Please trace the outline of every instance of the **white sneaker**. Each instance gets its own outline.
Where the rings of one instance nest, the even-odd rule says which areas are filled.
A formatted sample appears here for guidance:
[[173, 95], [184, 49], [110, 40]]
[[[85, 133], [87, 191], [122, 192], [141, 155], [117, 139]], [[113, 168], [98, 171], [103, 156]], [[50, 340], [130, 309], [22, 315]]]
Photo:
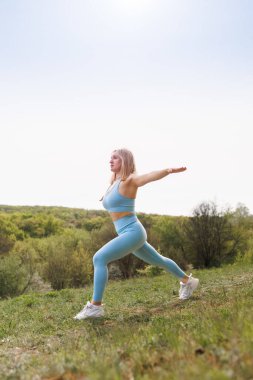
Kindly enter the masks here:
[[179, 299], [184, 300], [189, 299], [191, 296], [194, 290], [198, 287], [199, 283], [199, 279], [192, 277], [192, 274], [190, 274], [189, 278], [187, 283], [180, 282], [179, 297]]
[[88, 318], [96, 318], [104, 316], [104, 310], [103, 305], [100, 306], [94, 305], [88, 301], [84, 308], [73, 318], [76, 320], [82, 320]]

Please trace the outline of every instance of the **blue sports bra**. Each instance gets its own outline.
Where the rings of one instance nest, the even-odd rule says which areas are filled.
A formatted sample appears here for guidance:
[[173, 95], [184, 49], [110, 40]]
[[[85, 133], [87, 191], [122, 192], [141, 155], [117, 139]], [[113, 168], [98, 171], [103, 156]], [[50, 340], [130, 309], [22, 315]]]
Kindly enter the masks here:
[[129, 198], [124, 196], [119, 193], [119, 187], [121, 180], [120, 178], [111, 188], [109, 188], [103, 198], [102, 203], [105, 209], [110, 212], [123, 212], [125, 211], [134, 212], [135, 204], [135, 198]]

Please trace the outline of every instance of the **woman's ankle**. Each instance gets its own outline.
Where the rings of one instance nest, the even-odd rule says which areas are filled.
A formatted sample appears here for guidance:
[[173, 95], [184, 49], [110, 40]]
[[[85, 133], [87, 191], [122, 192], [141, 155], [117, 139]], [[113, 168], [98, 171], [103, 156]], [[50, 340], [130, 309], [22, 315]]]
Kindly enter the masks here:
[[186, 284], [188, 282], [189, 278], [189, 276], [185, 275], [181, 280], [182, 283]]
[[102, 300], [101, 302], [99, 301], [93, 301], [92, 299], [91, 304], [92, 304], [96, 306], [101, 306], [102, 304]]

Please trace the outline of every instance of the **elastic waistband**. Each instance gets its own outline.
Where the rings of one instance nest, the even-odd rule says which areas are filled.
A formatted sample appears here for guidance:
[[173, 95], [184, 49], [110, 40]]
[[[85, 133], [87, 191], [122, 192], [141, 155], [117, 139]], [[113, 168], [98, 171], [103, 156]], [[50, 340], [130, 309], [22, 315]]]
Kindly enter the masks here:
[[120, 231], [130, 224], [138, 221], [137, 217], [134, 213], [133, 215], [127, 215], [113, 222], [116, 230], [118, 232]]

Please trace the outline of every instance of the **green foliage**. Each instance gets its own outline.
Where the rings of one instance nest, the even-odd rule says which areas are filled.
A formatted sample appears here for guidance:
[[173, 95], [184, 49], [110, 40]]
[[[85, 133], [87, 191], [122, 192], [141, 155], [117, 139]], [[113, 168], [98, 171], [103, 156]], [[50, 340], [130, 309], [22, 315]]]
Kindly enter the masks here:
[[238, 236], [239, 243], [237, 248], [237, 260], [241, 260], [247, 262], [248, 260], [253, 262], [253, 216], [249, 214], [248, 208], [240, 202], [234, 212], [228, 213], [229, 220], [232, 225], [235, 232]]
[[42, 268], [42, 275], [45, 280], [50, 282], [53, 288], [59, 290], [68, 287], [78, 287], [83, 285], [89, 283], [92, 277], [93, 273], [92, 258], [90, 253], [86, 248], [86, 233], [83, 235], [74, 231], [68, 231], [60, 236], [56, 236], [48, 239], [44, 242], [44, 246], [41, 252], [44, 258], [44, 264]]
[[27, 269], [22, 263], [21, 258], [15, 255], [6, 255], [0, 259], [0, 298], [10, 297], [19, 295], [23, 293], [28, 284], [27, 279], [28, 274]]
[[0, 259], [0, 297], [15, 296], [21, 294], [25, 292], [29, 286], [35, 273], [36, 269], [36, 253], [31, 244], [30, 241], [17, 241], [14, 246], [10, 253], [6, 255]]
[[152, 277], [160, 275], [163, 273], [165, 273], [164, 269], [157, 266], [148, 265], [143, 269], [137, 269], [137, 273], [144, 275], [148, 277]]
[[98, 250], [105, 244], [109, 241], [117, 236], [113, 225], [110, 219], [108, 217], [105, 223], [102, 225], [101, 229], [92, 229], [89, 236], [90, 236], [90, 242], [88, 248], [91, 252], [95, 253]]
[[24, 232], [27, 237], [38, 238], [46, 237], [60, 233], [62, 230], [62, 222], [58, 219], [51, 215], [46, 215], [42, 213], [33, 215], [29, 213], [27, 214], [15, 214], [11, 216], [12, 221], [16, 223], [19, 228], [24, 231]]
[[239, 251], [243, 252], [245, 249], [245, 238], [238, 227], [231, 223], [231, 216], [230, 212], [226, 212], [218, 211], [216, 203], [211, 202], [204, 202], [194, 209], [193, 216], [189, 218], [188, 222], [185, 226], [186, 237], [188, 245], [187, 246], [189, 253], [192, 258], [192, 263], [197, 267], [205, 267], [209, 268], [213, 266], [219, 266], [225, 262], [233, 262], [235, 259]]
[[101, 210], [87, 210], [74, 208], [60, 207], [34, 206], [4, 206], [3, 204], [0, 208], [0, 212], [7, 214], [16, 221], [17, 224], [21, 221], [23, 217], [27, 216], [29, 217], [41, 215], [47, 216], [51, 216], [62, 222], [63, 228], [84, 228], [84, 224], [89, 220], [99, 217], [104, 218], [108, 218], [108, 212]]
[[252, 233], [248, 234], [247, 241], [247, 246], [245, 252], [242, 254], [237, 255], [237, 260], [238, 262], [242, 262], [246, 264], [253, 264], [253, 231], [250, 232]]
[[[13, 296], [36, 288], [36, 277], [41, 283], [41, 288], [50, 286], [42, 281], [50, 282], [55, 289], [62, 289], [70, 286], [78, 287], [88, 283], [92, 280], [93, 274], [92, 257], [101, 247], [116, 236], [115, 230], [111, 219], [105, 211], [97, 210], [87, 210], [62, 207], [26, 206], [0, 206], [0, 254], [14, 256], [13, 261], [20, 264], [20, 273], [26, 273], [26, 279], [20, 288], [12, 292]], [[138, 217], [147, 230], [148, 242], [163, 255], [172, 259], [185, 271], [191, 263], [196, 267], [204, 267], [219, 266], [226, 262], [241, 261], [249, 263], [253, 262], [253, 217], [245, 205], [238, 204], [236, 210], [219, 213], [216, 208], [216, 215], [212, 215], [212, 209], [210, 205], [207, 215], [195, 214], [192, 218], [139, 213]], [[133, 255], [129, 255], [109, 265], [110, 278], [129, 278], [135, 276], [138, 270], [144, 270], [147, 264]], [[6, 263], [6, 279], [8, 276], [8, 265]]]
[[176, 261], [179, 266], [185, 269], [189, 263], [190, 258], [187, 254], [185, 247], [186, 243], [185, 238], [183, 231], [184, 224], [186, 223], [187, 218], [183, 217], [157, 216], [154, 221], [154, 225], [151, 231], [151, 242], [153, 239], [153, 244], [158, 247], [159, 252], [166, 257], [168, 257]]
[[1, 213], [0, 216], [0, 255], [9, 252], [12, 248], [17, 240], [21, 240], [25, 237], [24, 236], [23, 232], [13, 223], [11, 221], [9, 217]]
[[88, 231], [97, 230], [101, 228], [105, 222], [105, 218], [103, 218], [100, 216], [96, 217], [93, 217], [95, 218], [85, 220], [82, 224], [82, 227], [86, 229]]

